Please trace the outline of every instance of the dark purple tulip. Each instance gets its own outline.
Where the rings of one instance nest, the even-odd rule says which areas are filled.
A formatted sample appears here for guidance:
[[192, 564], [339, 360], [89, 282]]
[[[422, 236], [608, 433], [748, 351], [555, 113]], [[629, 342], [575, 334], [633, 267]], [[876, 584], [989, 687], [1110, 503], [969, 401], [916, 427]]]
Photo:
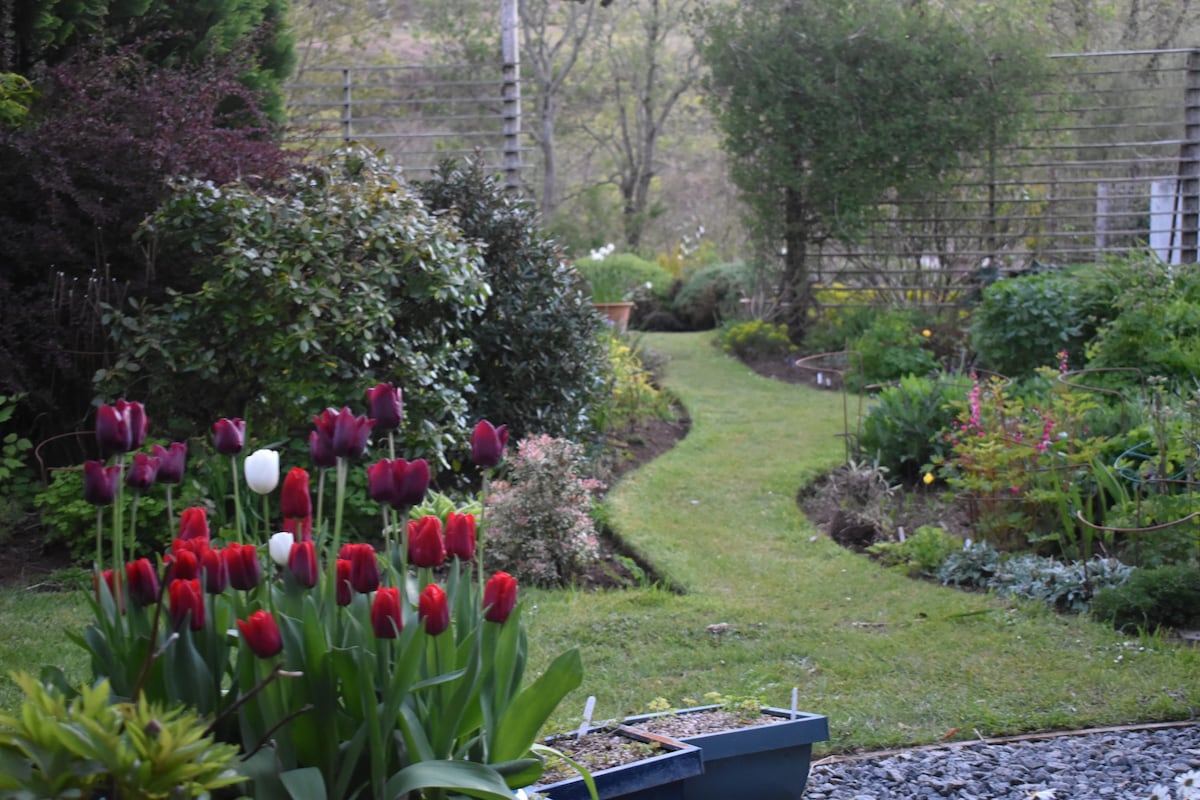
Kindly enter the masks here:
[[393, 505], [398, 497], [396, 475], [393, 461], [385, 458], [378, 461], [367, 468], [368, 494], [375, 501], [382, 504]]
[[187, 454], [187, 444], [183, 442], [172, 442], [167, 449], [160, 445], [153, 445], [150, 453], [161, 460], [156, 480], [159, 484], [180, 484], [183, 478]]
[[335, 457], [355, 459], [363, 455], [374, 421], [364, 416], [356, 417], [348, 407], [343, 407], [340, 412], [329, 408], [313, 418], [318, 435], [329, 444], [329, 448]]
[[486, 468], [496, 467], [503, 458], [504, 450], [508, 440], [508, 431], [506, 425], [495, 427], [485, 419], [477, 424], [472, 433], [471, 439], [472, 461], [478, 466]]
[[221, 551], [227, 566], [230, 585], [237, 590], [248, 590], [254, 588], [259, 582], [261, 578], [261, 566], [256, 547], [250, 544], [243, 545], [234, 542], [229, 544]]
[[389, 431], [397, 429], [403, 418], [402, 392], [390, 383], [381, 383], [366, 391], [369, 402], [370, 415], [375, 421], [375, 427], [380, 430]]
[[130, 450], [136, 450], [142, 447], [148, 430], [148, 421], [143, 404], [139, 402], [119, 399], [116, 404], [117, 408], [123, 412], [128, 422], [130, 438]]
[[102, 405], [97, 409], [96, 422], [96, 436], [102, 458], [106, 458], [113, 454], [129, 452], [133, 449], [129, 420], [123, 400], [114, 405]]
[[360, 593], [368, 593], [377, 589], [380, 584], [380, 573], [378, 559], [374, 548], [369, 543], [352, 543], [343, 545], [339, 558], [350, 561], [350, 583], [354, 590]]
[[213, 426], [216, 450], [221, 454], [230, 456], [238, 454], [244, 448], [245, 424], [241, 418], [221, 418]]
[[332, 451], [332, 442], [320, 436], [318, 432], [314, 430], [310, 433], [309, 440], [309, 447], [311, 457], [315, 466], [319, 468], [330, 468], [336, 466], [336, 458]]
[[228, 564], [221, 549], [209, 549], [204, 551], [201, 560], [201, 569], [204, 577], [205, 591], [209, 594], [217, 595], [223, 593], [230, 580]]
[[310, 541], [296, 541], [292, 545], [288, 560], [288, 568], [294, 576], [299, 584], [305, 588], [313, 588], [318, 582], [318, 567], [314, 543]]
[[424, 459], [416, 459], [406, 464], [401, 471], [398, 465], [404, 463], [403, 459], [399, 459], [393, 464], [396, 486], [396, 499], [393, 505], [397, 508], [410, 508], [423, 502], [430, 482], [430, 472], [428, 464]]
[[145, 491], [153, 486], [160, 466], [160, 459], [145, 453], [136, 453], [133, 457], [133, 461], [125, 477], [125, 484], [136, 491]]
[[121, 467], [114, 465], [107, 468], [103, 461], [86, 461], [83, 466], [84, 470], [83, 483], [83, 494], [85, 501], [93, 505], [102, 506], [110, 505], [114, 500]]

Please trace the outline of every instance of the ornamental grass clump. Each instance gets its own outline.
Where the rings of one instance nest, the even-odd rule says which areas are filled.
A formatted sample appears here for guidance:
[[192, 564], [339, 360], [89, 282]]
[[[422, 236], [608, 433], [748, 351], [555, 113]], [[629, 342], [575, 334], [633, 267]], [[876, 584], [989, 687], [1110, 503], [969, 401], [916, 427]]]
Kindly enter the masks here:
[[486, 502], [489, 555], [496, 565], [526, 582], [541, 586], [562, 586], [579, 576], [598, 555], [597, 531], [591, 515], [592, 491], [601, 486], [597, 481], [582, 477], [583, 449], [581, 445], [545, 435], [522, 439], [510, 463], [507, 480], [494, 482]]
[[[250, 498], [233, 485], [232, 527], [211, 529], [203, 507], [186, 508], [179, 517], [179, 533], [166, 554], [135, 552], [118, 497], [125, 490], [149, 491], [154, 482], [133, 477], [148, 420], [142, 404], [122, 402], [101, 408], [96, 429], [104, 458], [85, 473], [87, 495], [97, 507], [99, 524], [110, 504], [114, 519], [107, 528], [98, 526], [91, 625], [71, 638], [89, 653], [95, 679], [107, 681], [113, 700], [145, 701], [200, 714], [216, 740], [237, 746], [243, 793], [259, 797], [332, 798], [439, 797], [458, 794], [510, 800], [513, 789], [536, 783], [543, 766], [534, 752], [536, 735], [560, 700], [583, 680], [578, 650], [561, 654], [532, 684], [522, 687], [527, 647], [515, 577], [499, 570], [487, 577], [472, 515], [411, 517], [410, 510], [423, 502], [431, 476], [426, 461], [396, 458], [394, 434], [404, 419], [398, 391], [383, 383], [368, 392], [372, 417], [330, 408], [313, 417], [310, 453], [319, 474], [315, 504], [307, 469], [293, 465], [280, 483], [278, 458], [261, 450], [242, 460], [247, 428], [241, 420], [219, 420], [213, 428], [215, 449], [234, 463], [263, 504], [262, 529], [241, 507]], [[388, 456], [367, 467], [368, 494], [381, 506], [381, 550], [366, 542], [341, 541], [348, 473], [364, 458], [374, 437], [387, 439]], [[472, 458], [487, 476], [504, 458], [506, 431], [483, 421], [472, 441]], [[322, 518], [326, 471], [333, 476], [332, 521]]]

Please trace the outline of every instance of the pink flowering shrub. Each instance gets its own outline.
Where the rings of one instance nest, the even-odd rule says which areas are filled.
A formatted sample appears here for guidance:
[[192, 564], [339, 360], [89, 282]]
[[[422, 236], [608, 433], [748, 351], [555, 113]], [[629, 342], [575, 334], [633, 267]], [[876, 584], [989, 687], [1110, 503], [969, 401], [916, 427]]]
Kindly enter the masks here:
[[506, 571], [522, 582], [543, 586], [563, 585], [580, 575], [598, 555], [596, 528], [590, 513], [592, 491], [602, 486], [597, 481], [582, 477], [583, 447], [568, 440], [539, 435], [521, 440], [509, 464], [508, 480], [495, 481], [486, 503], [486, 556], [489, 567]]

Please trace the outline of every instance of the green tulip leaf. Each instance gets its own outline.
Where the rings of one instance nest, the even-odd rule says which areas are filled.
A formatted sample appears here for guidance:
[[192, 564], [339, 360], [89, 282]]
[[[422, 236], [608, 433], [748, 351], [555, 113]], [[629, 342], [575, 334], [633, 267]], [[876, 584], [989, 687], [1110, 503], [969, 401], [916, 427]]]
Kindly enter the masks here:
[[522, 757], [528, 752], [543, 725], [566, 695], [581, 685], [583, 677], [582, 661], [578, 649], [572, 649], [560, 655], [540, 677], [517, 696], [499, 721], [490, 758], [495, 761], [508, 761]]
[[544, 772], [544, 764], [540, 759], [529, 757], [489, 765], [504, 777], [507, 785], [511, 788], [521, 788], [534, 785]]
[[498, 772], [486, 766], [474, 762], [437, 760], [419, 762], [409, 766], [392, 776], [386, 786], [385, 797], [405, 796], [411, 792], [428, 788], [447, 788], [459, 793], [485, 800], [512, 800], [512, 792]]
[[326, 800], [325, 786], [320, 769], [315, 766], [291, 770], [281, 773], [280, 778], [292, 800]]

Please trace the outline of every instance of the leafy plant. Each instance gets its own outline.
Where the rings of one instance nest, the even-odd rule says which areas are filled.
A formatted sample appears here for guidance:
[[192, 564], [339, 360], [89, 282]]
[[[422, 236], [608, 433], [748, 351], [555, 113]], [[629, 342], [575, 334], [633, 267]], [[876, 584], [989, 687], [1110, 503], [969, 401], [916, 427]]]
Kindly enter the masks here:
[[1110, 623], [1117, 629], [1131, 632], [1139, 630], [1150, 631], [1163, 627], [1178, 628], [1194, 627], [1200, 620], [1200, 571], [1189, 563], [1134, 569], [1125, 582], [1117, 586], [1107, 587], [1097, 593], [1092, 603], [1092, 613], [1096, 619]]
[[215, 742], [206, 720], [183, 706], [151, 703], [146, 700], [115, 702], [107, 679], [66, 692], [55, 683], [44, 683], [25, 673], [12, 676], [26, 695], [16, 716], [0, 715], [0, 797], [119, 797], [134, 800], [165, 800], [178, 797], [208, 797], [212, 791], [244, 782], [245, 776], [238, 771], [236, 746]]
[[621, 336], [609, 332], [607, 336], [609, 361], [610, 393], [602, 406], [604, 429], [609, 430], [618, 429], [646, 419], [670, 419], [672, 415], [672, 402], [670, 397], [653, 383], [651, 375], [642, 363], [638, 350]]
[[721, 324], [724, 320], [735, 319], [741, 315], [740, 300], [750, 292], [755, 282], [755, 271], [752, 265], [742, 262], [732, 262], [707, 266], [697, 270], [687, 278], [671, 300], [670, 309], [686, 328], [692, 330], [706, 330]]
[[761, 320], [752, 320], [744, 322], [729, 324], [723, 327], [717, 340], [725, 351], [745, 360], [779, 357], [795, 352], [797, 348], [790, 340], [787, 326], [782, 324], [774, 324]]
[[896, 380], [910, 374], [921, 375], [934, 372], [939, 366], [917, 311], [887, 308], [876, 315], [867, 329], [850, 343], [850, 349], [858, 354], [862, 372], [851, 371], [847, 376], [847, 385], [855, 389]]
[[30, 470], [25, 460], [32, 447], [30, 440], [16, 432], [5, 430], [13, 417], [19, 397], [0, 395], [0, 493], [0, 543], [2, 543], [32, 507], [35, 489], [35, 484]]
[[961, 548], [960, 541], [940, 527], [927, 525], [919, 527], [903, 541], [878, 542], [868, 547], [867, 551], [887, 566], [904, 567], [910, 574], [934, 577], [949, 556]]
[[967, 376], [938, 373], [933, 376], [902, 376], [898, 385], [884, 387], [875, 397], [863, 421], [858, 449], [866, 457], [874, 459], [898, 479], [910, 485], [916, 484], [927, 464], [946, 455], [948, 444], [941, 435], [954, 421], [953, 400], [962, 397], [968, 390], [971, 381]]
[[674, 276], [657, 263], [648, 261], [630, 253], [619, 253], [599, 259], [583, 258], [576, 261], [576, 267], [589, 284], [593, 302], [602, 303], [628, 301], [635, 301], [641, 298], [665, 297], [671, 285]]
[[564, 586], [595, 558], [597, 545], [595, 525], [590, 514], [592, 489], [597, 488], [596, 482], [582, 477], [583, 447], [567, 440], [541, 435], [521, 440], [508, 465], [508, 479], [492, 483], [493, 493], [486, 501], [487, 560], [524, 581], [541, 586]]
[[515, 198], [476, 161], [461, 163], [449, 161], [440, 164], [432, 179], [415, 184], [415, 190], [435, 209], [450, 211], [455, 224], [469, 239], [483, 242], [483, 269], [490, 291], [482, 315], [470, 325], [469, 335], [475, 346], [467, 355], [466, 369], [475, 377], [476, 391], [467, 398], [470, 417], [503, 421], [516, 439], [536, 433], [580, 439], [593, 437], [599, 424], [597, 406], [603, 402], [607, 380], [604, 341], [596, 336], [602, 328], [578, 272], [563, 257], [559, 245], [538, 229], [536, 208]]
[[1057, 610], [1078, 613], [1086, 612], [1094, 593], [1104, 588], [1118, 585], [1125, 581], [1134, 569], [1115, 560], [1097, 557], [1086, 561], [1063, 562], [1055, 559], [1028, 554], [1021, 554], [1002, 559], [997, 573], [988, 584], [997, 594], [1035, 600]]
[[1001, 554], [992, 546], [985, 542], [966, 542], [962, 548], [948, 555], [937, 572], [937, 577], [943, 584], [962, 587], [986, 588], [998, 573], [1000, 568]]

